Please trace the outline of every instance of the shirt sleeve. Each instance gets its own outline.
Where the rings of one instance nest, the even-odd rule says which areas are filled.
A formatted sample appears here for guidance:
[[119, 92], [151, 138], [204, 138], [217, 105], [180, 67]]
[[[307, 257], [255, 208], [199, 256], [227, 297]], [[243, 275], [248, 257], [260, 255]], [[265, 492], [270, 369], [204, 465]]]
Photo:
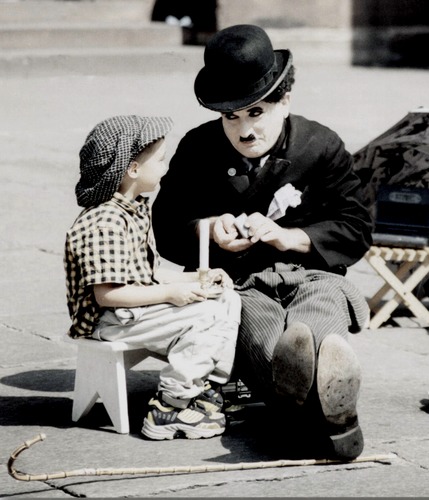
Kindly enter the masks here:
[[82, 274], [82, 278], [86, 286], [105, 283], [127, 284], [127, 265], [129, 257], [127, 249], [126, 238], [120, 227], [106, 227], [102, 226], [86, 231], [82, 238], [82, 245], [78, 257], [79, 264]]

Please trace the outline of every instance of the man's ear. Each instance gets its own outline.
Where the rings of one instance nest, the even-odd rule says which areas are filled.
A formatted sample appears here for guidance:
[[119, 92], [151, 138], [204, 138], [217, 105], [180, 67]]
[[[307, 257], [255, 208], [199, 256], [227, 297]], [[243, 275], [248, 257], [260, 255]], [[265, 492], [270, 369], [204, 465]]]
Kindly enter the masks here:
[[283, 104], [289, 106], [291, 101], [291, 92], [286, 92], [282, 98], [281, 100]]
[[286, 92], [285, 94], [280, 101], [284, 109], [284, 114], [286, 118], [289, 114], [290, 110], [291, 94], [290, 92]]

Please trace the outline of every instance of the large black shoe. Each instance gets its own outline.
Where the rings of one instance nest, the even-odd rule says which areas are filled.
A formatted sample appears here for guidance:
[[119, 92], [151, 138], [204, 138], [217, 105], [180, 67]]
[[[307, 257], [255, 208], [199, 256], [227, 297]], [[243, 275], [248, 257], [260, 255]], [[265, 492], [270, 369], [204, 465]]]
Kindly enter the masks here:
[[313, 384], [315, 374], [316, 356], [314, 340], [313, 335], [309, 327], [303, 323], [295, 322], [290, 325], [284, 332], [276, 344], [273, 354], [272, 366], [274, 386], [276, 393], [280, 396], [286, 397], [300, 405], [304, 403]]
[[333, 334], [327, 336], [322, 342], [319, 350], [317, 376], [317, 388], [322, 411], [327, 423], [332, 450], [332, 458], [343, 460], [353, 460], [361, 454], [364, 446], [364, 441], [362, 432], [358, 422], [357, 409], [357, 404], [361, 380], [361, 373], [359, 361], [351, 346], [344, 338]]

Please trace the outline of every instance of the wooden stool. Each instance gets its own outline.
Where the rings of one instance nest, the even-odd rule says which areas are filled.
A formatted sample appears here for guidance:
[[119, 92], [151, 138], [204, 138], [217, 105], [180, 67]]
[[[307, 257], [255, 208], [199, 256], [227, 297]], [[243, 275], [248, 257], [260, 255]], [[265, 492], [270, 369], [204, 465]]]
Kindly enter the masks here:
[[[372, 246], [364, 256], [369, 263], [383, 279], [385, 283], [373, 296], [368, 302], [372, 315], [369, 325], [369, 329], [376, 329], [390, 318], [394, 310], [402, 303], [409, 309], [416, 318], [423, 320], [429, 324], [429, 311], [412, 292], [416, 287], [429, 273], [429, 247], [416, 248], [379, 246]], [[394, 297], [380, 306], [382, 300], [390, 290], [394, 290]], [[393, 271], [387, 263], [394, 263], [398, 265], [397, 270]]]
[[122, 434], [129, 434], [128, 402], [126, 380], [126, 370], [130, 369], [135, 366], [149, 356], [157, 358], [165, 361], [166, 359], [144, 349], [130, 346], [123, 342], [117, 341], [113, 342], [101, 341], [85, 338], [72, 339], [66, 335], [66, 340], [76, 345], [78, 349], [72, 413], [72, 420], [76, 422], [88, 413], [100, 397], [112, 422], [115, 431]]

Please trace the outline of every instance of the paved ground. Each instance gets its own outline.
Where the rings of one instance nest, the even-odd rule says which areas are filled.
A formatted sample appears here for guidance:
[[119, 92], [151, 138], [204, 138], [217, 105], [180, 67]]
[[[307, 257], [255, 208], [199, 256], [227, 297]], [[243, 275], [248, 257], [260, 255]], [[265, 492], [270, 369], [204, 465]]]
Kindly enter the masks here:
[[[78, 149], [94, 123], [115, 113], [172, 114], [177, 126], [170, 138], [171, 153], [186, 129], [214, 115], [198, 106], [191, 91], [195, 74], [176, 67], [173, 73], [161, 62], [158, 71], [99, 76], [5, 76], [0, 79], [0, 167], [1, 266], [0, 283], [0, 440], [0, 498], [137, 497], [337, 497], [426, 496], [429, 489], [429, 341], [427, 329], [417, 327], [387, 327], [374, 331], [367, 330], [350, 338], [362, 362], [364, 375], [359, 410], [365, 441], [364, 457], [394, 455], [389, 463], [335, 464], [187, 474], [84, 477], [22, 483], [7, 475], [6, 463], [11, 452], [25, 441], [42, 432], [48, 436], [18, 458], [15, 468], [28, 473], [46, 473], [87, 468], [159, 467], [251, 463], [287, 458], [287, 446], [275, 452], [273, 438], [267, 437], [267, 429], [282, 428], [282, 415], [267, 415], [261, 407], [249, 408], [248, 419], [235, 425], [222, 437], [199, 441], [148, 442], [139, 435], [145, 402], [155, 388], [160, 361], [148, 360], [129, 374], [131, 434], [122, 436], [111, 431], [106, 415], [100, 403], [79, 426], [70, 421], [76, 349], [62, 338], [68, 326], [62, 260], [64, 234], [78, 212], [74, 197], [74, 186], [78, 177]], [[421, 105], [428, 106], [429, 71], [356, 68], [343, 64], [308, 64], [301, 67], [297, 59], [298, 71], [292, 106], [294, 112], [323, 121], [341, 134], [352, 153], [402, 118], [411, 109]], [[377, 288], [377, 279], [363, 261], [352, 268], [349, 275], [367, 295]], [[195, 50], [193, 56], [202, 59], [202, 53]]]

